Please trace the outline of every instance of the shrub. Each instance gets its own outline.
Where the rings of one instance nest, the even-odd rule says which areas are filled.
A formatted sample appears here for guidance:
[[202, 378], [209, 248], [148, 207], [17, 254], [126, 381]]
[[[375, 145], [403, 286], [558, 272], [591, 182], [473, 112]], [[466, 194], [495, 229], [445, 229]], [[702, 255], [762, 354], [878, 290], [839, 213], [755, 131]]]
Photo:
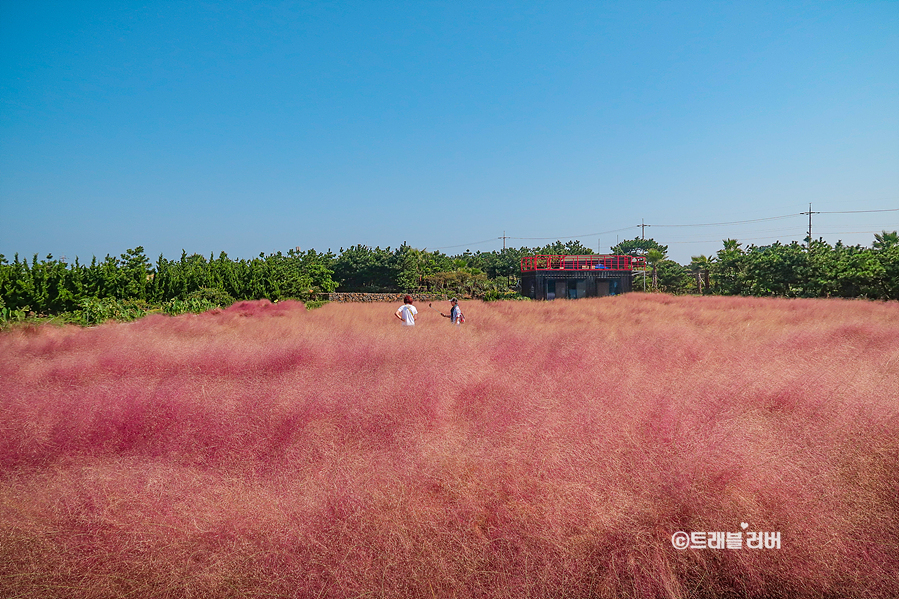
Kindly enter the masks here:
[[215, 288], [202, 288], [187, 295], [186, 300], [197, 300], [207, 302], [215, 306], [225, 308], [231, 305], [237, 300], [223, 290]]
[[517, 291], [507, 290], [492, 289], [485, 292], [483, 299], [485, 301], [514, 300], [519, 301], [530, 300], [530, 298], [522, 295]]
[[206, 299], [194, 297], [190, 297], [184, 300], [174, 299], [164, 303], [162, 307], [162, 311], [167, 314], [173, 316], [188, 313], [200, 313], [221, 307], [219, 305]]
[[73, 321], [85, 325], [99, 324], [108, 320], [129, 321], [146, 316], [148, 307], [144, 301], [120, 301], [109, 298], [86, 298], [79, 302], [79, 309], [74, 313]]

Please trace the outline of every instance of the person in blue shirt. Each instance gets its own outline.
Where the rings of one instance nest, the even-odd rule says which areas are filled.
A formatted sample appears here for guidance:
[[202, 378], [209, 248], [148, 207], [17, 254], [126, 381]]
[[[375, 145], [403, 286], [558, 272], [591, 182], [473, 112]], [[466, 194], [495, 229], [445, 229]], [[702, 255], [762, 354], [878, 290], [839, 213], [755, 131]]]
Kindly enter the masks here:
[[452, 323], [458, 325], [464, 323], [464, 317], [458, 304], [458, 300], [455, 298], [450, 299], [452, 308], [449, 315], [445, 314], [441, 312], [441, 316], [445, 317], [450, 318]]

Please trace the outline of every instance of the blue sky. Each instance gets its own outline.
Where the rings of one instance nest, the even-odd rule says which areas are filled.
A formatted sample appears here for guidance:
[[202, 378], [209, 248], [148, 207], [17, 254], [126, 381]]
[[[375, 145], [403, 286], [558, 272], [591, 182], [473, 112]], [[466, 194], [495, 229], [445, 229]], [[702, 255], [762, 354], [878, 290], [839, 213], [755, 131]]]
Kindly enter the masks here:
[[[715, 253], [725, 236], [758, 245], [804, 238], [808, 209], [831, 213], [899, 208], [899, 2], [736, 3], [626, 2], [96, 2], [39, 3], [0, 1], [0, 254], [100, 257], [143, 244], [150, 256], [227, 251], [234, 258], [293, 248], [325, 250], [355, 245], [410, 246], [453, 252], [501, 249], [504, 231], [513, 247], [574, 238], [604, 252], [619, 239], [635, 237], [640, 220], [676, 261], [689, 262], [691, 255]], [[874, 231], [899, 229], [899, 212], [814, 215], [813, 236], [870, 246]], [[736, 225], [665, 227], [788, 217]]]

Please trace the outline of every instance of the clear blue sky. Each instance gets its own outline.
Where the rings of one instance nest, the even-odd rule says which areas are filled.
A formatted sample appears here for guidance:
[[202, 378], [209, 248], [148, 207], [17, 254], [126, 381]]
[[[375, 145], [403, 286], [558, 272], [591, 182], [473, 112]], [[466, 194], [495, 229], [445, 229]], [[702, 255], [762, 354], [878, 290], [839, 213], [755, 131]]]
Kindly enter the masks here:
[[[323, 251], [357, 244], [427, 248], [451, 253], [502, 248], [503, 231], [515, 247], [574, 237], [604, 252], [619, 239], [637, 236], [641, 219], [652, 225], [645, 234], [670, 245], [670, 257], [685, 263], [695, 254], [715, 252], [727, 236], [758, 245], [804, 238], [807, 217], [708, 227], [661, 226], [761, 219], [812, 210], [830, 212], [899, 208], [899, 2], [485, 2], [19, 2], [0, 0], [0, 252], [90, 258], [143, 245], [151, 256], [224, 251], [237, 258], [297, 247]], [[814, 237], [870, 245], [874, 231], [899, 229], [899, 212], [814, 215]]]

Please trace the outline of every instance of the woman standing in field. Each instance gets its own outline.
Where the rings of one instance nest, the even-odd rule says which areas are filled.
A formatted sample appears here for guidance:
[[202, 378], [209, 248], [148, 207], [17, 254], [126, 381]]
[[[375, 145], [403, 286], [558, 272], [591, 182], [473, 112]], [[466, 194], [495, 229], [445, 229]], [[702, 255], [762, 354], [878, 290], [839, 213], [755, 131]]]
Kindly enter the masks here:
[[396, 311], [395, 316], [402, 321], [402, 326], [414, 326], [415, 322], [414, 318], [417, 314], [417, 309], [412, 305], [413, 301], [411, 295], [406, 295], [404, 298], [404, 305], [402, 306]]

